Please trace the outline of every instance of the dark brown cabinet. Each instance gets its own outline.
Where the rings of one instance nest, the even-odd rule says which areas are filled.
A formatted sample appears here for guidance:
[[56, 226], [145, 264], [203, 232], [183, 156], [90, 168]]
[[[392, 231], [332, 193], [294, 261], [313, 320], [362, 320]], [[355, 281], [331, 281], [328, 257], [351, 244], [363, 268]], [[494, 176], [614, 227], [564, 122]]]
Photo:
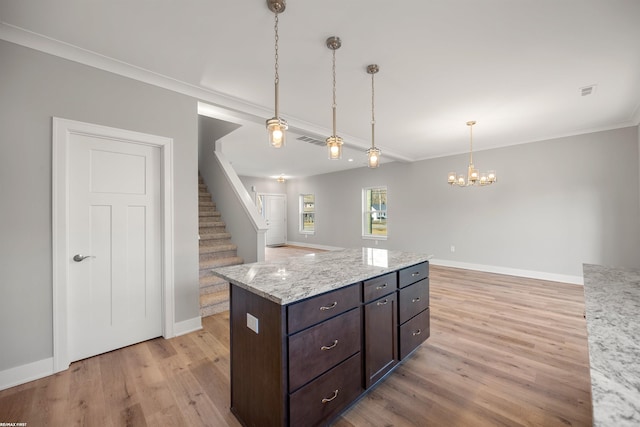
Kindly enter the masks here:
[[406, 357], [423, 342], [430, 336], [429, 290], [428, 263], [426, 262], [403, 269], [398, 272], [399, 282], [399, 314], [398, 318], [399, 344], [399, 355], [400, 361]]
[[396, 291], [364, 305], [365, 357], [365, 387], [368, 388], [379, 380], [397, 364], [398, 360], [397, 319], [397, 302]]
[[429, 336], [429, 311], [428, 262], [391, 272], [287, 305], [281, 305], [232, 283], [231, 290], [231, 410], [246, 427], [293, 426], [319, 426], [327, 424], [364, 393], [366, 389], [380, 380]]

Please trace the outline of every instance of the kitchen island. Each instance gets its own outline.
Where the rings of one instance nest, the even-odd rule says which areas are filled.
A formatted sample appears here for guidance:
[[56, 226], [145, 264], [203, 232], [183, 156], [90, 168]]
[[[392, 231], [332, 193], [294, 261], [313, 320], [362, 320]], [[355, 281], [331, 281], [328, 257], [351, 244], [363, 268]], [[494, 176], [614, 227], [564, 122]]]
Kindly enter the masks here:
[[593, 409], [593, 425], [617, 427], [640, 426], [640, 270], [607, 267], [598, 265], [585, 264], [583, 268], [584, 276], [585, 309], [588, 337]]
[[327, 424], [388, 374], [429, 336], [429, 300], [428, 255], [369, 248], [362, 248], [319, 253], [272, 262], [262, 262], [213, 269], [214, 273], [230, 282], [231, 372], [231, 410], [245, 426], [310, 426]]

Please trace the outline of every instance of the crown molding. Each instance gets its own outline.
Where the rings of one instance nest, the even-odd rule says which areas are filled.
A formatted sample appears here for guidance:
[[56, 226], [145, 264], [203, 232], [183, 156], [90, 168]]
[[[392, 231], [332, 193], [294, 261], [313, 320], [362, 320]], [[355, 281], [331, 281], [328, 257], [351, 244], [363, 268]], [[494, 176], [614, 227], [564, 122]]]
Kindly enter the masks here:
[[[226, 111], [225, 116], [257, 123], [263, 125], [266, 119], [272, 116], [273, 112], [269, 109], [223, 93], [181, 81], [101, 54], [30, 31], [4, 22], [0, 22], [0, 39], [45, 53], [85, 65], [189, 96], [210, 104]], [[326, 135], [330, 133], [330, 129], [286, 115], [290, 130], [305, 135]], [[370, 142], [348, 135], [342, 135], [346, 145], [353, 148], [366, 150], [370, 146]], [[384, 155], [390, 159], [408, 162], [412, 161], [410, 157], [394, 152], [385, 150]]]

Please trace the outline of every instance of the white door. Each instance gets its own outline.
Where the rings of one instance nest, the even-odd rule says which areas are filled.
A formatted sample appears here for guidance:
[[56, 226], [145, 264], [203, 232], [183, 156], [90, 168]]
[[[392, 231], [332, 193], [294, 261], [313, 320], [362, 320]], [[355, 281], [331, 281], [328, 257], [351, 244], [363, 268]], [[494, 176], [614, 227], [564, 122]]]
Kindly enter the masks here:
[[68, 245], [69, 256], [68, 310], [68, 361], [78, 360], [162, 335], [162, 300], [160, 147], [82, 134], [72, 134], [68, 136], [69, 206]]
[[266, 221], [268, 228], [265, 239], [266, 241], [266, 245], [281, 245], [286, 243], [286, 218], [285, 214], [286, 210], [286, 195], [271, 194], [263, 196], [264, 217]]

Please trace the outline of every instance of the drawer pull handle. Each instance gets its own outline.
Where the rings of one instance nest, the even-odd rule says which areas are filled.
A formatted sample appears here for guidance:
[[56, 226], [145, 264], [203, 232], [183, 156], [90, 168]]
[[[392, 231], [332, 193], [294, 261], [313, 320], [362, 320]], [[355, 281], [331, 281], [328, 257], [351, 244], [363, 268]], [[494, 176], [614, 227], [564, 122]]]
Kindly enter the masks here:
[[420, 274], [420, 272], [415, 272], [411, 274], [412, 277], [419, 276]]
[[416, 297], [418, 298], [413, 298], [412, 301], [413, 303], [418, 302], [420, 301], [420, 297]]
[[389, 302], [388, 299], [383, 300], [385, 301], [381, 301], [377, 302], [377, 304], [378, 306], [385, 305]]
[[334, 340], [333, 344], [329, 346], [322, 346], [321, 349], [322, 351], [327, 350], [328, 350], [332, 349], [337, 346], [338, 342], [337, 338], [336, 340]]
[[385, 289], [387, 287], [387, 283], [382, 284], [384, 285], [380, 285], [375, 288], [378, 290]]
[[415, 336], [420, 335], [421, 333], [421, 329], [417, 329], [419, 330], [413, 332], [412, 335]]
[[337, 388], [334, 392], [332, 397], [328, 398], [323, 398], [321, 402], [324, 403], [326, 403], [330, 402], [335, 399], [338, 395], [339, 390]]
[[332, 304], [328, 306], [324, 306], [320, 307], [320, 310], [323, 311], [329, 310], [335, 308], [337, 306], [337, 302], [333, 302]]

